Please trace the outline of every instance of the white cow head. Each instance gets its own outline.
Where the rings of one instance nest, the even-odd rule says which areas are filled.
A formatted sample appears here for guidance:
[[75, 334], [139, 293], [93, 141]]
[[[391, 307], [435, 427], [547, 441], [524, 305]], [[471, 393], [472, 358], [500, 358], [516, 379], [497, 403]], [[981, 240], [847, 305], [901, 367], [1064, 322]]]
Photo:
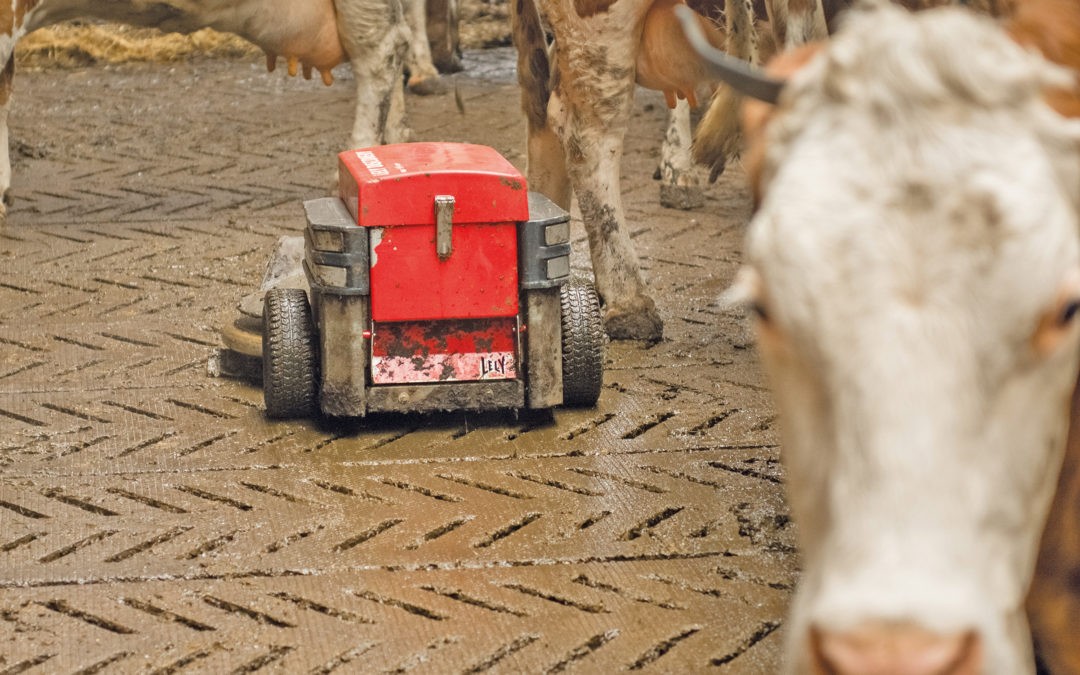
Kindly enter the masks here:
[[1043, 85], [1071, 85], [1061, 72], [1012, 43], [997, 25], [957, 9], [912, 15], [889, 7], [859, 13], [786, 84], [766, 133], [761, 171], [763, 200], [749, 228], [745, 267], [731, 292], [755, 310], [760, 352], [781, 413], [789, 500], [800, 531], [804, 568], [789, 624], [791, 670], [802, 673], [1022, 673], [1034, 670], [1023, 605], [1062, 453], [1080, 346], [1080, 246], [1077, 197], [1080, 192], [1080, 127], [1054, 114], [1039, 98]]

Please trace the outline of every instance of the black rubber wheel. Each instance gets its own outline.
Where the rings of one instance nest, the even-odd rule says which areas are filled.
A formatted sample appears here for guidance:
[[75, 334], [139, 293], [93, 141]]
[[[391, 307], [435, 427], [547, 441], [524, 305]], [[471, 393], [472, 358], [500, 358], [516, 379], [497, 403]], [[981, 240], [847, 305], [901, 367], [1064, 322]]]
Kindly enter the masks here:
[[595, 405], [599, 397], [602, 385], [603, 349], [606, 337], [603, 327], [598, 296], [592, 284], [571, 281], [560, 288], [563, 364], [563, 391], [564, 405], [575, 407], [589, 407]]
[[317, 342], [310, 308], [305, 290], [276, 288], [267, 292], [264, 299], [263, 332], [263, 388], [267, 416], [273, 418], [313, 417], [317, 410], [318, 363]]

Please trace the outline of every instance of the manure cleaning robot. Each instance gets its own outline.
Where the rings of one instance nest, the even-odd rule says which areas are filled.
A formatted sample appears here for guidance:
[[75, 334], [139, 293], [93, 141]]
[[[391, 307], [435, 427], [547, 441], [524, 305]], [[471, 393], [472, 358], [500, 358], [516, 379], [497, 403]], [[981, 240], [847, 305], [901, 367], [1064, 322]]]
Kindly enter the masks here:
[[346, 151], [339, 155], [339, 196], [305, 201], [303, 268], [307, 288], [270, 288], [264, 295], [261, 349], [266, 414], [276, 419], [317, 415], [360, 417], [379, 412], [427, 412], [457, 410], [528, 409], [594, 405], [600, 394], [604, 339], [598, 298], [592, 284], [570, 280], [570, 215], [542, 195], [527, 190], [525, 178], [498, 152], [487, 146], [456, 143], [403, 143]]

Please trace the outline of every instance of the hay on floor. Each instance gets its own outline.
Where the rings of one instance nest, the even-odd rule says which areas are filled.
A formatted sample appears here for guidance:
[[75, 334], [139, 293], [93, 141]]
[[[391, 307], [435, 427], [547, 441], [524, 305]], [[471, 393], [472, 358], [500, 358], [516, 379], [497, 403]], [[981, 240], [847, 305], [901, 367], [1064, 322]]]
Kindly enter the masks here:
[[165, 33], [152, 29], [113, 24], [68, 23], [42, 28], [22, 38], [16, 45], [17, 65], [22, 68], [74, 67], [100, 63], [177, 61], [196, 55], [240, 58], [262, 54], [256, 46], [237, 36], [206, 29], [189, 34]]

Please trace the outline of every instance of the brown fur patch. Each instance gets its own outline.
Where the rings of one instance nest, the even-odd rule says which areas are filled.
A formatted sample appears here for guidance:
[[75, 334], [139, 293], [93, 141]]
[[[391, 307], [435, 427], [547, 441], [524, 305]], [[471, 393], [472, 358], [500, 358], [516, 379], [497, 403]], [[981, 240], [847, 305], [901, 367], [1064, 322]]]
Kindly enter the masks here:
[[15, 59], [13, 55], [9, 57], [7, 62], [0, 73], [0, 105], [7, 105], [10, 99], [12, 90], [13, 78], [15, 70]]
[[[32, 11], [40, 2], [40, 0], [22, 0], [15, 3], [15, 13], [13, 25], [22, 26], [25, 15]], [[10, 15], [10, 10], [6, 7], [0, 14], [0, 26], [5, 26], [9, 25], [4, 14]]]
[[[0, 3], [0, 33], [11, 36], [14, 32], [14, 16], [13, 9], [10, 3]], [[22, 8], [21, 2], [16, 10]]]
[[[675, 8], [686, 3], [681, 0], [655, 0], [646, 15], [643, 23], [636, 61], [636, 81], [640, 86], [665, 92], [669, 108], [675, 108], [676, 97], [687, 99], [692, 107], [697, 107], [696, 91], [712, 82], [712, 77], [689, 43], [674, 12]], [[697, 14], [696, 18], [699, 26], [714, 47], [722, 49], [725, 42], [725, 35], [713, 21]]]
[[605, 12], [619, 0], [574, 0], [574, 7], [579, 17], [586, 18], [601, 13]]
[[1080, 547], [1080, 468], [1080, 385], [1073, 394], [1071, 405], [1071, 421], [1066, 447], [1065, 456], [1041, 546], [1034, 581], [1027, 599], [1027, 607], [1032, 629], [1042, 657], [1051, 673], [1080, 673], [1080, 651], [1076, 647], [1076, 626], [1080, 624]]
[[[1008, 32], [1020, 44], [1038, 49], [1048, 60], [1065, 66], [1080, 73], [1080, 3], [1075, 0], [1025, 0], [1017, 4], [1015, 12], [1007, 27]], [[1066, 90], [1054, 90], [1047, 93], [1047, 102], [1061, 114], [1072, 117], [1080, 117], [1080, 83], [1074, 88]]]

